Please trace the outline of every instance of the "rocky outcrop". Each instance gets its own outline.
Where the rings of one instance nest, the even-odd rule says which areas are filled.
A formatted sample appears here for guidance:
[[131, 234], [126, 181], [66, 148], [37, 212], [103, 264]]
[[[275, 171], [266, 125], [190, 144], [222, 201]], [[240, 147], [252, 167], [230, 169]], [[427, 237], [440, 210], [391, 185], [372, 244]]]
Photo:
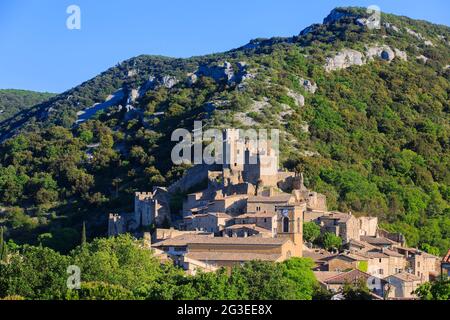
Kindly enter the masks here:
[[289, 90], [287, 94], [288, 94], [289, 97], [293, 98], [296, 105], [300, 107], [303, 107], [305, 104], [305, 100], [304, 96], [295, 92]]
[[336, 22], [341, 19], [345, 17], [357, 17], [355, 14], [348, 12], [338, 8], [334, 9], [333, 9], [327, 17], [323, 20], [323, 24], [331, 24]]
[[406, 32], [411, 35], [415, 37], [420, 40], [424, 40], [424, 38], [420, 33], [416, 32], [411, 29], [407, 28], [405, 28]]
[[226, 61], [222, 64], [216, 65], [203, 65], [198, 68], [198, 70], [193, 73], [188, 74], [188, 78], [187, 83], [193, 84], [197, 81], [198, 77], [202, 76], [211, 78], [217, 82], [225, 82], [230, 85], [237, 84], [241, 84], [249, 79], [256, 77], [254, 74], [249, 72], [247, 63], [243, 62], [237, 62], [237, 70], [235, 70], [230, 62]]
[[300, 78], [299, 80], [300, 84], [304, 89], [306, 91], [313, 94], [317, 91], [318, 87], [317, 84], [316, 84], [309, 80], [308, 79]]
[[325, 70], [328, 72], [336, 70], [343, 69], [347, 68], [353, 65], [361, 65], [365, 64], [365, 60], [362, 53], [355, 50], [349, 49], [344, 49], [338, 53], [333, 57], [327, 58], [325, 66]]
[[387, 22], [382, 25], [384, 25], [386, 29], [390, 29], [396, 32], [398, 32], [401, 30], [398, 27], [390, 23]]
[[434, 46], [433, 42], [429, 40], [426, 39], [422, 34], [415, 31], [411, 29], [407, 28], [405, 28], [406, 32], [411, 35], [420, 40], [423, 41], [424, 45], [429, 46]]
[[362, 65], [366, 63], [366, 61], [371, 61], [375, 58], [379, 58], [388, 62], [390, 62], [396, 57], [402, 60], [407, 60], [407, 56], [406, 52], [400, 50], [395, 48], [393, 49], [386, 45], [375, 46], [367, 47], [365, 55], [358, 51], [350, 49], [345, 49], [336, 54], [334, 57], [327, 58], [326, 63], [324, 67], [327, 72], [347, 68], [353, 65]]
[[385, 45], [382, 46], [376, 46], [367, 48], [366, 52], [366, 56], [368, 60], [373, 60], [375, 56], [376, 57], [383, 59], [381, 60], [392, 61], [395, 57], [395, 52], [389, 47]]
[[424, 63], [426, 63], [427, 62], [429, 58], [427, 58], [427, 57], [423, 55], [418, 55], [420, 56], [416, 56], [416, 59], [422, 61]]
[[396, 48], [394, 50], [396, 57], [397, 57], [402, 60], [407, 61], [407, 53]]
[[153, 90], [158, 88], [163, 87], [170, 89], [176, 85], [179, 81], [176, 77], [168, 75], [160, 75], [156, 77], [152, 75], [150, 75], [147, 82], [139, 89], [139, 96], [141, 96], [147, 92], [149, 90]]

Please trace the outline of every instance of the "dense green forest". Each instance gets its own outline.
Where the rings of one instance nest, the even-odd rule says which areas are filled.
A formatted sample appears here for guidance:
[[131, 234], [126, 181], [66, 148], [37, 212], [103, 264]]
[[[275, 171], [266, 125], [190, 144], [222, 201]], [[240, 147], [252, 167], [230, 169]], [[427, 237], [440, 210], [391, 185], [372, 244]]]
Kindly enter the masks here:
[[[234, 267], [229, 271], [221, 269], [215, 272], [188, 275], [180, 268], [176, 267], [170, 262], [161, 262], [139, 241], [134, 240], [128, 235], [117, 237], [96, 239], [89, 243], [83, 242], [68, 254], [64, 255], [43, 246], [36, 247], [28, 245], [19, 246], [10, 241], [6, 244], [0, 243], [0, 300], [20, 300], [24, 299], [43, 300], [329, 300], [333, 294], [320, 286], [312, 271], [313, 261], [308, 258], [292, 258], [281, 263], [253, 261]], [[450, 296], [450, 280], [445, 279], [431, 283], [425, 283], [417, 289], [418, 296], [425, 300], [448, 300]], [[366, 283], [346, 283], [341, 294], [348, 300], [373, 300]], [[73, 266], [79, 268], [79, 288], [68, 288], [68, 283], [75, 285], [76, 281], [69, 277], [78, 275]], [[1, 255], [1, 248], [6, 245], [8, 251], [8, 255]]]
[[[347, 15], [340, 19], [315, 26], [311, 31], [291, 38], [257, 39], [247, 46], [221, 54], [186, 59], [140, 56], [121, 63], [89, 81], [0, 124], [0, 133], [5, 139], [0, 147], [0, 223], [7, 228], [5, 236], [19, 244], [42, 244], [66, 255], [75, 247], [82, 222], [86, 220], [89, 237], [105, 235], [107, 213], [132, 210], [134, 192], [148, 190], [155, 186], [167, 186], [182, 175], [187, 166], [174, 166], [168, 161], [173, 144], [169, 137], [175, 128], [192, 128], [193, 120], [203, 120], [209, 126], [281, 128], [281, 156], [283, 168], [305, 172], [307, 187], [327, 195], [328, 208], [379, 217], [383, 228], [404, 233], [408, 244], [435, 254], [444, 254], [450, 246], [450, 61], [450, 28], [383, 13], [381, 29], [371, 30], [358, 24], [355, 19], [365, 14], [358, 9], [342, 9]], [[151, 75], [168, 75], [179, 80], [173, 87], [159, 86], [147, 91], [138, 98], [132, 111], [114, 107], [108, 108], [81, 125], [74, 125], [79, 111], [104, 101], [107, 96], [120, 89], [127, 93], [144, 85]], [[378, 58], [340, 70], [326, 72], [324, 66], [328, 58], [345, 48], [364, 52], [367, 46], [382, 44], [400, 50], [408, 56], [406, 61], [397, 57], [389, 62]], [[254, 76], [239, 84], [200, 75], [196, 83], [189, 83], [185, 77], [201, 66], [216, 66], [228, 60], [236, 71], [242, 60]], [[314, 93], [305, 89], [300, 79], [309, 79], [319, 87]], [[422, 39], [407, 32], [406, 27], [432, 42], [427, 46]], [[294, 100], [293, 94], [305, 96], [304, 107]], [[385, 23], [396, 26], [397, 32]]]
[[[282, 263], [251, 262], [232, 269], [229, 274], [223, 269], [213, 273], [199, 273], [194, 276], [187, 276], [182, 269], [174, 267], [172, 263], [161, 263], [153, 256], [151, 251], [142, 247], [142, 244], [133, 240], [128, 236], [122, 236], [118, 238], [98, 239], [80, 246], [67, 255], [62, 255], [48, 248], [42, 247], [34, 247], [26, 245], [22, 247], [11, 246], [8, 263], [0, 262], [0, 298], [17, 299], [58, 299], [76, 300], [80, 299], [119, 300], [139, 299], [162, 300], [246, 300], [293, 299], [310, 300], [314, 297], [318, 299], [325, 297], [330, 294], [320, 289], [311, 270], [313, 262], [308, 259], [295, 258]], [[81, 290], [72, 290], [67, 288], [67, 269], [71, 264], [80, 267]], [[361, 294], [370, 297], [366, 288], [360, 288]], [[352, 290], [358, 293], [358, 287]]]
[[31, 91], [24, 90], [6, 89], [0, 89], [0, 122], [1, 122], [16, 115], [20, 112], [36, 105], [49, 99], [56, 95], [51, 93], [43, 93]]

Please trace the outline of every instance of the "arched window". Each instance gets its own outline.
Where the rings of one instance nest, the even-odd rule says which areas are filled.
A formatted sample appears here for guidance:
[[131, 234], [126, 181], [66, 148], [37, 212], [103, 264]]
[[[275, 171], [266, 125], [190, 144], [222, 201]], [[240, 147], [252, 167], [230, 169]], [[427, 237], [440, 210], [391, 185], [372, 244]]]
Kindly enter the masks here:
[[287, 233], [288, 231], [289, 233], [289, 219], [288, 217], [284, 217], [283, 220], [283, 232]]

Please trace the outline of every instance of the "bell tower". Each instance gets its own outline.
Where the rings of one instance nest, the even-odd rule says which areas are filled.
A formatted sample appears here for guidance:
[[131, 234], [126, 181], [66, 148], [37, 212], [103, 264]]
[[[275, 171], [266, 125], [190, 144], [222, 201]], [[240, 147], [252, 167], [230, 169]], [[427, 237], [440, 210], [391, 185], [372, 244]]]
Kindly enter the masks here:
[[277, 233], [276, 237], [281, 238], [289, 238], [293, 243], [293, 247], [292, 256], [298, 257], [302, 257], [303, 243], [303, 213], [306, 209], [306, 203], [300, 203], [302, 204], [276, 206], [277, 220]]

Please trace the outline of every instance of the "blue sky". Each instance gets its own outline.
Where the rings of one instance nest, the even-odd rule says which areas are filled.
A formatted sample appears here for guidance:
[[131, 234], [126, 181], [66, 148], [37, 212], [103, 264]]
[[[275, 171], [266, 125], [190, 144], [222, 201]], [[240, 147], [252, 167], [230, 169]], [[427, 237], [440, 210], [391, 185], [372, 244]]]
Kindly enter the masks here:
[[[330, 0], [193, 0], [44, 0], [0, 0], [0, 88], [13, 88], [55, 92], [62, 92], [85, 81], [121, 61], [140, 54], [157, 54], [178, 57], [186, 57], [224, 51], [238, 47], [257, 37], [288, 36], [296, 35], [309, 24], [320, 22], [336, 6], [361, 6], [378, 5], [383, 11], [448, 25], [450, 21], [450, 6], [448, 0], [407, 1], [403, 0], [348, 0], [344, 1]], [[81, 8], [81, 30], [66, 29], [67, 7], [74, 4]]]

